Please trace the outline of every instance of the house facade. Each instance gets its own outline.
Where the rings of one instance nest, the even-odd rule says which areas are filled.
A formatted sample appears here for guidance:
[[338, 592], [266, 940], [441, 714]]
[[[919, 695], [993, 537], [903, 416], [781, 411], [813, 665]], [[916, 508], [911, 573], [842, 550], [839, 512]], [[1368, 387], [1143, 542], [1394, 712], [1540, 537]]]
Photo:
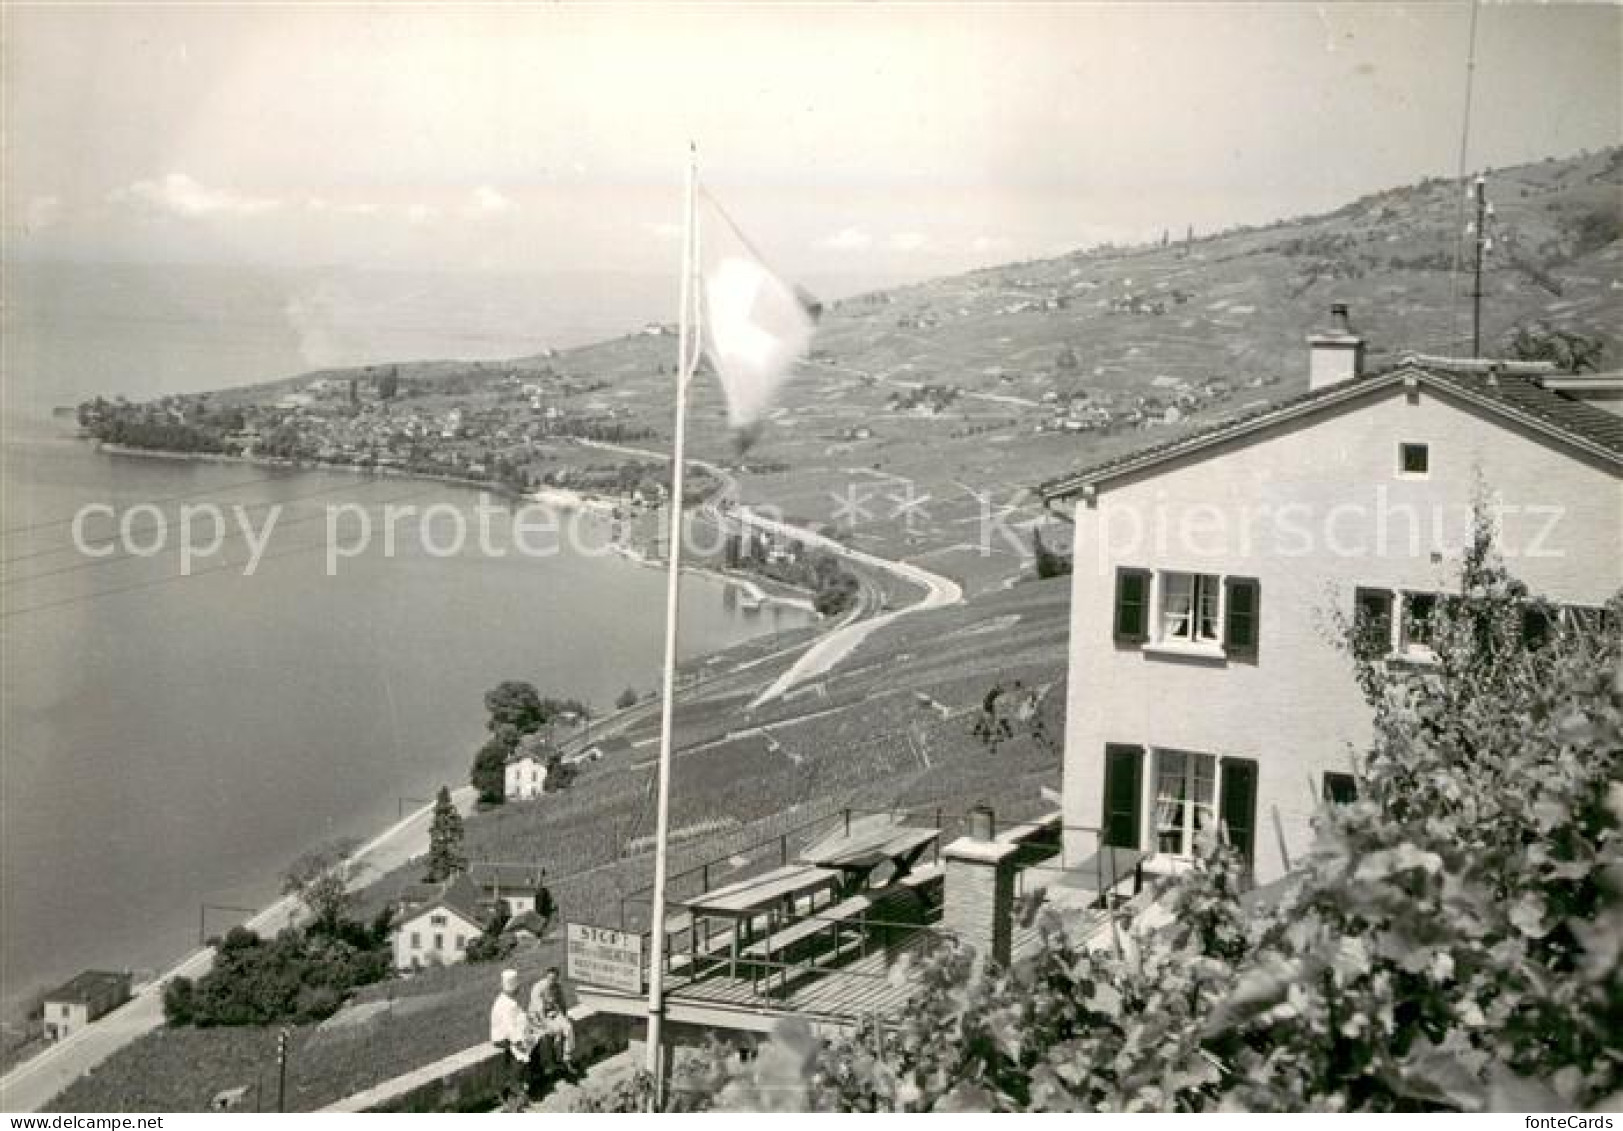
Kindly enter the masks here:
[[438, 887], [432, 898], [404, 910], [393, 936], [395, 969], [404, 971], [451, 964], [465, 960], [467, 947], [484, 932], [487, 914], [478, 888], [465, 873]]
[[62, 1040], [130, 999], [131, 977], [128, 973], [88, 970], [77, 975], [68, 982], [45, 996], [42, 1005], [42, 1026], [45, 1039], [53, 1041]]
[[1384, 373], [1361, 374], [1362, 345], [1341, 320], [1336, 332], [1314, 339], [1313, 386], [1307, 395], [1044, 486], [1047, 502], [1069, 508], [1075, 520], [1063, 809], [1072, 860], [1103, 843], [1151, 852], [1151, 869], [1172, 870], [1192, 855], [1199, 833], [1216, 826], [1248, 856], [1259, 884], [1280, 877], [1312, 844], [1312, 818], [1324, 800], [1347, 796], [1358, 756], [1372, 741], [1372, 715], [1355, 683], [1352, 658], [1341, 644], [1349, 624], [1363, 625], [1382, 651], [1418, 664], [1428, 662], [1427, 623], [1442, 597], [1455, 590], [1477, 500], [1494, 504], [1505, 565], [1534, 592], [1559, 603], [1576, 624], [1595, 617], [1623, 582], [1623, 419], [1556, 387], [1535, 367], [1499, 367], [1410, 357]]
[[539, 747], [521, 745], [510, 757], [504, 768], [504, 794], [507, 800], [530, 800], [543, 796], [549, 771], [550, 755]]

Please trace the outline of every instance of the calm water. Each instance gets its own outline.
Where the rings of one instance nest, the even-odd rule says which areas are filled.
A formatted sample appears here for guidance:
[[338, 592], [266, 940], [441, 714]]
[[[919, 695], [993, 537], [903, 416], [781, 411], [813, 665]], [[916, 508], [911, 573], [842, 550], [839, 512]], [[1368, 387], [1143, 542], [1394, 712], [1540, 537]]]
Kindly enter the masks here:
[[[482, 691], [503, 678], [529, 679], [545, 693], [576, 696], [605, 707], [626, 686], [653, 687], [660, 655], [664, 576], [613, 557], [487, 558], [471, 547], [459, 557], [435, 558], [406, 538], [390, 560], [379, 549], [325, 576], [322, 546], [328, 504], [398, 502], [472, 504], [472, 493], [432, 484], [102, 455], [24, 410], [94, 388], [153, 390], [83, 379], [112, 363], [95, 333], [76, 339], [66, 315], [60, 328], [32, 324], [7, 344], [7, 415], [3, 462], [4, 587], [0, 610], [0, 991], [6, 1004], [86, 966], [154, 967], [194, 944], [200, 903], [256, 906], [275, 894], [277, 873], [306, 847], [327, 837], [368, 834], [396, 818], [399, 797], [424, 798], [441, 783], [460, 784], [482, 735]], [[176, 551], [89, 564], [71, 547], [67, 522], [86, 501], [119, 507], [162, 500], [171, 520], [185, 501], [243, 505], [258, 523], [273, 503], [285, 507], [255, 577], [230, 567], [180, 578]], [[727, 606], [720, 585], [692, 577], [685, 582], [683, 646], [690, 656], [807, 619], [799, 612], [769, 609], [753, 616]], [[166, 331], [172, 341], [133, 345], [125, 357], [184, 386], [204, 384], [216, 330], [181, 319]], [[237, 379], [277, 376], [287, 358], [269, 332], [214, 358]], [[225, 543], [229, 561], [248, 556], [239, 534]], [[164, 355], [187, 361], [166, 369]]]

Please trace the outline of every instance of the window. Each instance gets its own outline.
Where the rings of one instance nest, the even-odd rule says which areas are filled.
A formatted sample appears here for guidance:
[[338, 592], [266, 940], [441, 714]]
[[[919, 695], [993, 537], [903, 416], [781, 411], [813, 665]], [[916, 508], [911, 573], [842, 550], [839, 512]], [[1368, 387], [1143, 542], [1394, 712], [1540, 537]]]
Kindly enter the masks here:
[[1434, 637], [1438, 599], [1435, 594], [1412, 593], [1404, 595], [1403, 607], [1402, 648], [1407, 653], [1429, 654]]
[[1117, 569], [1113, 635], [1118, 644], [1145, 644], [1150, 652], [1165, 644], [1167, 653], [1255, 659], [1260, 637], [1260, 584], [1255, 578], [1225, 577], [1217, 574], [1121, 568]]
[[410, 935], [410, 945], [412, 949], [420, 949], [421, 945], [421, 937], [420, 932], [413, 931]]
[[1325, 802], [1333, 804], [1349, 804], [1357, 799], [1356, 780], [1352, 774], [1337, 772], [1326, 772], [1323, 776], [1323, 798]]
[[1161, 641], [1187, 643], [1218, 643], [1219, 578], [1215, 575], [1168, 572], [1162, 576], [1163, 591], [1161, 605]]
[[1255, 657], [1258, 651], [1260, 587], [1256, 579], [1228, 578], [1225, 582], [1225, 618], [1224, 641], [1225, 649], [1230, 656]]
[[1405, 476], [1425, 477], [1429, 472], [1429, 445], [1422, 443], [1404, 443], [1400, 445], [1399, 464], [1400, 473]]
[[1216, 760], [1213, 756], [1173, 750], [1158, 750], [1156, 754], [1157, 791], [1156, 798], [1157, 852], [1185, 856], [1194, 855], [1197, 838], [1213, 823], [1216, 780]]
[[1150, 582], [1150, 574], [1147, 570], [1121, 568], [1117, 570], [1114, 635], [1119, 642], [1140, 642], [1147, 638]]
[[437, 951], [444, 949], [444, 937], [442, 932], [435, 932], [433, 936], [433, 948]]
[[1354, 651], [1361, 659], [1372, 659], [1383, 657], [1391, 652], [1393, 641], [1393, 595], [1386, 590], [1358, 589], [1355, 594], [1354, 639]]
[[435, 914], [430, 917], [431, 926], [445, 926], [448, 922], [448, 917], [444, 914]]

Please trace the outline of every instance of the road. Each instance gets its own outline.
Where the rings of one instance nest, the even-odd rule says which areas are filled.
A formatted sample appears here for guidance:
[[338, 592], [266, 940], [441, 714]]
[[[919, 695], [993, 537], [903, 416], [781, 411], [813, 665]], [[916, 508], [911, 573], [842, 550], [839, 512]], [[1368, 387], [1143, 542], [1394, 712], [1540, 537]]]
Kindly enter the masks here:
[[[209, 970], [214, 955], [211, 948], [197, 950], [143, 988], [128, 1003], [27, 1060], [0, 1079], [0, 1112], [17, 1113], [37, 1111], [67, 1086], [119, 1050], [163, 1023], [162, 995], [165, 984], [174, 977], [198, 978]], [[361, 847], [350, 858], [352, 880], [363, 884], [427, 851], [431, 804], [403, 818]], [[243, 924], [256, 931], [272, 933], [297, 920], [301, 909], [293, 897], [282, 897]], [[476, 794], [470, 786], [453, 792], [455, 802], [464, 813], [471, 808]]]
[[[738, 520], [889, 574], [926, 590], [924, 599], [906, 608], [863, 619], [849, 619], [819, 639], [747, 706], [750, 711], [771, 701], [795, 685], [827, 672], [853, 652], [871, 633], [906, 616], [959, 603], [964, 596], [958, 583], [903, 561], [888, 559], [850, 548], [830, 537], [762, 516], [739, 504], [726, 515], [709, 503], [706, 508], [717, 523]], [[686, 462], [718, 478], [723, 484], [722, 497], [738, 498], [737, 481], [732, 475], [714, 464], [691, 458]], [[589, 446], [668, 462], [671, 457], [667, 453], [607, 443], [585, 441]]]
[[827, 672], [849, 655], [873, 632], [906, 616], [959, 603], [964, 596], [957, 582], [905, 562], [883, 558], [850, 548], [829, 537], [750, 513], [748, 508], [738, 507], [734, 513], [740, 520], [868, 567], [885, 571], [902, 580], [925, 589], [925, 598], [905, 608], [846, 623], [820, 638], [783, 673], [747, 706], [752, 710], [776, 698], [795, 685]]

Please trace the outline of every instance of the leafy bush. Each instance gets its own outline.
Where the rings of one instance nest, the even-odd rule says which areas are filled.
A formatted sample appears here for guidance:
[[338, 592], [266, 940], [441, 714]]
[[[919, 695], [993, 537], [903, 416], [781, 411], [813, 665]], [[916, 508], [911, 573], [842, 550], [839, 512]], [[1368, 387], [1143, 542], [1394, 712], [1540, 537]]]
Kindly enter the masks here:
[[164, 1014], [171, 1025], [223, 1026], [260, 1025], [289, 1020], [297, 1022], [318, 1020], [336, 1012], [351, 988], [381, 980], [390, 973], [387, 916], [382, 916], [369, 927], [346, 920], [336, 931], [287, 929], [268, 940], [245, 928], [235, 927], [218, 943], [213, 968], [197, 981], [177, 977], [165, 988]]

